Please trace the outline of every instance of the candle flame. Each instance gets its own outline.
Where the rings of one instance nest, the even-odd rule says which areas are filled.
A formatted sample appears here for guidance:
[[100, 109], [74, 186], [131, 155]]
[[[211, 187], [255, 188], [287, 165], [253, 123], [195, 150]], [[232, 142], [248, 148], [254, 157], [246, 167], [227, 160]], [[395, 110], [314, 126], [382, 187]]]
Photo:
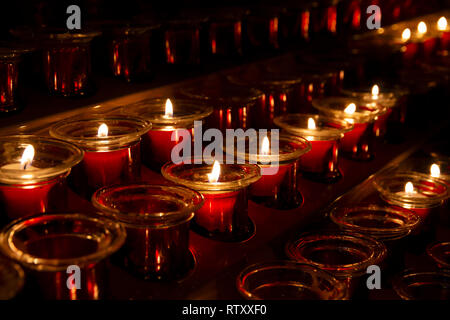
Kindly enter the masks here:
[[440, 176], [440, 169], [439, 165], [435, 164], [432, 164], [430, 168], [430, 175], [435, 178], [439, 178]]
[[379, 94], [379, 86], [375, 84], [372, 88], [372, 95], [374, 96], [378, 96]]
[[427, 31], [427, 26], [425, 22], [421, 21], [422, 22], [419, 22], [417, 29], [418, 33], [421, 35], [425, 34]]
[[108, 130], [109, 132], [108, 126], [104, 123], [103, 123], [99, 126], [98, 131], [98, 132], [97, 136], [100, 137], [107, 137], [108, 135]]
[[218, 182], [220, 174], [221, 169], [220, 166], [219, 162], [216, 160], [215, 159], [211, 173], [209, 173], [207, 174], [209, 182], [211, 183], [215, 183]]
[[22, 155], [21, 161], [21, 165], [25, 171], [26, 167], [27, 169], [27, 166], [31, 165], [32, 162], [34, 158], [35, 152], [35, 150], [33, 146], [31, 145], [27, 145]]
[[414, 193], [414, 187], [412, 182], [407, 182], [405, 185], [405, 193]]
[[446, 18], [442, 16], [443, 17], [440, 17], [437, 23], [437, 29], [440, 31], [445, 31], [447, 29], [448, 23]]
[[260, 153], [263, 155], [269, 155], [270, 147], [270, 142], [267, 136], [265, 136], [262, 142]]
[[354, 103], [350, 103], [345, 109], [344, 112], [348, 114], [351, 114], [355, 113], [356, 109], [356, 105]]
[[316, 128], [316, 124], [314, 119], [313, 118], [309, 118], [308, 121], [308, 129], [313, 130], [317, 129]]
[[173, 107], [172, 103], [170, 99], [168, 99], [166, 100], [165, 109], [165, 117], [168, 118], [169, 118], [173, 117]]
[[408, 28], [406, 28], [402, 33], [402, 39], [404, 42], [408, 41], [411, 37], [411, 30]]

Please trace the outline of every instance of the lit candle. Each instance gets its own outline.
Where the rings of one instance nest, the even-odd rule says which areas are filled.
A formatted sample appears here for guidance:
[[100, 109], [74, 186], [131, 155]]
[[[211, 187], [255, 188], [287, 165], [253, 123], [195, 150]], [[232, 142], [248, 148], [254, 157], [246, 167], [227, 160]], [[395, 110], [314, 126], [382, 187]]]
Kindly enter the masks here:
[[26, 135], [22, 136], [0, 137], [0, 148], [3, 152], [0, 158], [0, 196], [3, 210], [9, 218], [13, 219], [34, 214], [64, 209], [66, 202], [66, 195], [65, 180], [72, 167], [79, 163], [83, 156], [83, 152], [74, 145], [53, 139]]
[[373, 130], [376, 137], [383, 137], [387, 130], [387, 124], [389, 116], [392, 114], [392, 108], [396, 106], [397, 98], [401, 93], [401, 89], [389, 90], [391, 91], [383, 89], [382, 93], [379, 85], [374, 84], [370, 90], [362, 88], [352, 89], [346, 89], [342, 90], [342, 93], [362, 100], [366, 105], [370, 109], [379, 109], [378, 115], [374, 123]]
[[220, 164], [216, 160], [213, 165], [199, 164], [176, 164], [168, 163], [162, 167], [161, 171], [164, 177], [172, 182], [186, 186], [198, 191], [202, 194], [205, 200], [204, 205], [196, 211], [194, 219], [194, 227], [197, 232], [205, 236], [224, 241], [241, 241], [252, 235], [252, 225], [248, 217], [248, 194], [247, 187], [260, 179], [260, 169], [257, 165], [251, 164]]
[[450, 49], [450, 28], [449, 28], [447, 19], [443, 16], [441, 17], [440, 17], [437, 23], [437, 27], [438, 33], [440, 36], [440, 49], [442, 50], [446, 50]]
[[259, 143], [259, 152], [251, 149], [251, 144], [256, 142], [249, 139], [242, 139], [237, 141], [237, 146], [245, 144], [246, 150], [240, 150], [234, 146], [230, 153], [237, 156], [237, 159], [256, 164], [261, 168], [261, 179], [257, 181], [250, 186], [250, 196], [253, 201], [275, 209], [287, 210], [299, 207], [302, 203], [302, 197], [297, 188], [298, 162], [311, 148], [310, 142], [304, 138], [287, 134], [275, 135], [260, 134], [256, 138]]
[[[143, 139], [143, 160], [145, 164], [154, 170], [159, 172], [162, 165], [168, 162], [172, 161], [172, 151], [175, 146], [180, 143], [192, 143], [192, 137], [195, 138], [194, 125], [194, 121], [201, 121], [207, 117], [212, 113], [212, 108], [203, 104], [196, 100], [177, 99], [174, 103], [169, 99], [162, 99], [156, 98], [142, 101], [132, 105], [124, 107], [121, 112], [125, 114], [132, 114], [143, 117], [152, 123], [152, 129], [147, 132]], [[187, 130], [191, 139], [188, 141], [184, 141], [186, 130]]]
[[151, 127], [150, 123], [143, 119], [135, 117], [103, 116], [98, 115], [64, 120], [56, 124], [51, 128], [50, 133], [54, 137], [74, 143], [85, 151], [82, 163], [74, 169], [70, 179], [71, 184], [75, 191], [82, 195], [90, 198], [94, 191], [104, 186], [136, 180], [140, 174], [140, 144], [141, 138]]
[[434, 164], [431, 165], [430, 169], [430, 173], [431, 177], [438, 178], [440, 178], [440, 169], [439, 165], [438, 165], [434, 163]]
[[354, 125], [353, 129], [345, 133], [340, 145], [343, 152], [352, 159], [359, 160], [369, 160], [373, 158], [374, 138], [374, 131], [373, 129], [376, 118], [382, 111], [377, 104], [370, 103], [366, 103], [360, 99], [341, 97], [329, 97], [313, 100], [313, 106], [322, 113], [330, 117], [335, 117], [346, 121]]
[[353, 125], [345, 121], [331, 118], [322, 115], [302, 114], [288, 114], [274, 119], [275, 124], [287, 132], [294, 135], [307, 138], [311, 145], [311, 150], [300, 157], [299, 165], [300, 169], [307, 178], [323, 182], [333, 182], [341, 177], [338, 167], [338, 158], [339, 140], [343, 137], [344, 133], [352, 129]]
[[407, 173], [396, 173], [388, 175], [383, 175], [374, 179], [374, 186], [380, 193], [382, 198], [392, 205], [399, 206], [412, 211], [423, 218], [427, 217], [432, 209], [441, 205], [448, 196], [446, 184], [437, 179], [423, 174]]

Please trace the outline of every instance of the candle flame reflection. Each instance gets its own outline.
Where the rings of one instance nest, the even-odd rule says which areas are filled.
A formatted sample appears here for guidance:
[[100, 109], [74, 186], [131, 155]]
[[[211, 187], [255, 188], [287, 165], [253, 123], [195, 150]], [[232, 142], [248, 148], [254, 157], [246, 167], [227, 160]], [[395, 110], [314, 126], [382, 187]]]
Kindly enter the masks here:
[[21, 166], [22, 166], [24, 170], [29, 166], [30, 166], [34, 158], [35, 152], [35, 150], [33, 146], [31, 145], [27, 145], [22, 155], [21, 161]]
[[215, 159], [211, 173], [209, 173], [207, 174], [209, 182], [211, 183], [215, 183], [218, 182], [220, 174], [221, 169], [220, 166], [219, 162], [216, 160]]
[[445, 31], [447, 29], [448, 23], [446, 18], [442, 16], [443, 17], [440, 17], [437, 23], [437, 29], [440, 31]]
[[440, 176], [440, 167], [436, 164], [432, 164], [430, 168], [430, 175], [435, 178], [439, 178]]
[[404, 42], [408, 41], [411, 37], [411, 30], [408, 28], [406, 28], [402, 33], [402, 39]]
[[163, 117], [168, 118], [172, 118], [173, 116], [173, 107], [172, 103], [170, 99], [167, 99], [165, 105], [165, 116]]
[[97, 136], [100, 137], [107, 137], [108, 135], [108, 130], [109, 132], [108, 126], [104, 123], [103, 123], [99, 126], [98, 131], [98, 132]]
[[261, 149], [260, 148], [260, 153], [263, 155], [269, 155], [270, 147], [270, 142], [267, 136], [265, 136], [262, 142]]
[[405, 193], [414, 193], [414, 187], [412, 182], [407, 182], [405, 185]]

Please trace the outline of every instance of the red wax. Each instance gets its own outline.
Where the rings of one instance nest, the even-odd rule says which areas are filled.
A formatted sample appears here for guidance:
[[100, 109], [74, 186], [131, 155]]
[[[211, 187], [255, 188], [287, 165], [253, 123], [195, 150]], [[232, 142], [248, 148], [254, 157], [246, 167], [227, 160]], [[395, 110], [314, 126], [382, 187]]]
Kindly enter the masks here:
[[[150, 130], [144, 138], [144, 158], [146, 161], [146, 163], [154, 163], [158, 165], [162, 165], [167, 162], [171, 162], [171, 157], [172, 149], [179, 143], [183, 141], [182, 132], [187, 129], [174, 129], [172, 130]], [[190, 129], [191, 137], [192, 135], [193, 129]], [[174, 141], [171, 140], [174, 132]]]
[[337, 140], [326, 140], [320, 141], [311, 141], [311, 150], [300, 157], [300, 166], [303, 171], [317, 173], [332, 172], [337, 170], [338, 150], [338, 145]]
[[368, 123], [355, 123], [354, 125], [354, 129], [350, 131], [345, 133], [343, 138], [341, 140], [341, 147], [344, 152], [354, 153], [357, 151], [358, 145], [366, 129], [367, 129]]
[[403, 57], [403, 62], [407, 64], [409, 64], [413, 63], [418, 53], [419, 49], [419, 44], [414, 42], [410, 42], [404, 46]]
[[277, 194], [279, 190], [280, 186], [289, 170], [292, 168], [293, 164], [279, 165], [278, 170], [275, 174], [270, 175], [268, 174], [277, 169], [269, 166], [261, 166], [261, 178], [250, 186], [250, 194], [253, 196], [272, 196]]
[[120, 182], [124, 169], [130, 161], [132, 161], [129, 148], [128, 148], [118, 150], [101, 152], [85, 152], [82, 165], [86, 175], [88, 185], [95, 188], [98, 188]]
[[387, 130], [387, 125], [388, 119], [392, 113], [392, 108], [389, 108], [385, 113], [377, 117], [379, 118], [374, 122], [374, 125], [373, 130], [376, 137], [383, 137]]
[[63, 191], [61, 190], [62, 181], [59, 177], [54, 180], [26, 186], [18, 186], [0, 185], [0, 195], [2, 202], [2, 208], [6, 213], [10, 219], [16, 219], [22, 217], [40, 213], [48, 212], [51, 207], [54, 207], [55, 201], [52, 199], [60, 201], [63, 195], [57, 193]]
[[437, 38], [427, 38], [423, 43], [423, 54], [425, 59], [429, 59], [433, 54], [435, 50], [438, 40]]
[[196, 211], [194, 219], [196, 224], [209, 232], [232, 233], [241, 227], [246, 225], [248, 218], [247, 208], [246, 189], [236, 191], [214, 194], [209, 194], [203, 193], [205, 200], [204, 204], [200, 209]]
[[446, 31], [442, 33], [441, 39], [441, 43], [440, 43], [442, 51], [443, 50], [449, 50], [450, 48], [450, 31]]

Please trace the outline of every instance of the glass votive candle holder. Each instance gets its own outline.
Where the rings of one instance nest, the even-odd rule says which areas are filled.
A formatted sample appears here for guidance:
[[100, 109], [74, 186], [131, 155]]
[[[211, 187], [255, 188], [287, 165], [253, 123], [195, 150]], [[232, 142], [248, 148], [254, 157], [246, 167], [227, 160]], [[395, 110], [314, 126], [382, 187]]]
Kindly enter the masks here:
[[263, 102], [263, 108], [257, 113], [253, 127], [266, 129], [274, 127], [273, 120], [275, 117], [286, 113], [293, 109], [293, 105], [297, 105], [296, 96], [297, 90], [302, 82], [301, 77], [297, 74], [278, 72], [271, 72], [262, 65], [253, 65], [243, 69], [236, 73], [229, 76], [228, 79], [235, 84], [256, 89], [264, 93]]
[[[143, 136], [142, 145], [142, 158], [145, 164], [156, 171], [160, 172], [161, 166], [166, 163], [172, 161], [172, 151], [177, 144], [191, 144], [195, 138], [194, 125], [195, 121], [203, 122], [213, 111], [212, 107], [199, 100], [189, 99], [169, 99], [155, 98], [141, 101], [131, 105], [126, 106], [120, 110], [121, 113], [135, 115], [144, 118], [152, 124], [152, 128]], [[184, 141], [186, 135], [184, 134], [187, 129], [189, 131], [190, 141]], [[203, 138], [199, 137], [200, 141]]]
[[[106, 259], [123, 245], [126, 235], [125, 230], [120, 224], [107, 220], [103, 220], [76, 213], [69, 214], [47, 214], [16, 220], [4, 228], [0, 236], [0, 249], [5, 255], [21, 264], [30, 277], [27, 281], [36, 293], [46, 299], [80, 300], [87, 299], [99, 299], [105, 296], [106, 290]], [[78, 272], [79, 277], [69, 278]]]
[[347, 300], [347, 291], [344, 285], [332, 275], [327, 272], [310, 265], [289, 261], [271, 261], [254, 264], [247, 267], [238, 275], [237, 282], [237, 288], [239, 292], [245, 299], [252, 300]]
[[240, 128], [245, 129], [253, 127], [253, 123], [257, 123], [257, 118], [260, 112], [265, 109], [264, 93], [259, 90], [230, 83], [225, 77], [216, 76], [207, 78], [202, 82], [197, 85], [182, 89], [182, 94], [192, 99], [197, 99], [204, 103], [213, 107], [213, 112], [211, 116], [206, 119], [206, 127], [218, 129], [224, 132], [228, 129], [233, 129]]
[[401, 210], [394, 207], [388, 207], [373, 205], [366, 205], [364, 206], [334, 207], [330, 213], [330, 219], [344, 231], [364, 234], [384, 242], [396, 240], [403, 238], [410, 234], [421, 222], [420, 217], [413, 212], [408, 210]]
[[409, 243], [409, 235], [414, 232], [421, 222], [420, 217], [408, 209], [383, 206], [362, 204], [356, 206], [334, 207], [329, 215], [331, 219], [341, 230], [352, 233], [358, 233], [363, 234], [383, 242], [386, 246], [388, 250], [384, 265], [385, 265], [384, 272], [387, 275], [396, 274], [398, 271], [403, 269], [404, 263], [404, 252]]
[[396, 293], [404, 300], [448, 300], [450, 295], [450, 272], [443, 270], [439, 271], [406, 271], [393, 280], [393, 287]]
[[204, 24], [207, 22], [207, 18], [202, 18], [199, 17], [195, 18], [181, 18], [169, 21], [166, 26], [164, 34], [165, 52], [166, 63], [169, 65], [199, 65], [201, 60], [200, 41], [200, 34]]
[[243, 18], [246, 11], [239, 8], [221, 8], [212, 12], [210, 16], [208, 40], [208, 50], [213, 57], [228, 58], [237, 58], [243, 55]]
[[150, 78], [153, 74], [155, 63], [151, 48], [151, 39], [154, 31], [161, 26], [158, 24], [125, 24], [119, 25], [111, 21], [111, 23], [103, 26], [104, 51], [109, 60], [109, 69], [110, 73], [117, 77], [121, 78], [128, 82], [143, 79]]
[[246, 17], [246, 43], [249, 47], [247, 49], [250, 53], [258, 54], [262, 49], [267, 50], [275, 50], [279, 49], [279, 12], [273, 8], [261, 6], [257, 8], [255, 7], [250, 10]]
[[253, 223], [248, 216], [248, 187], [261, 178], [260, 169], [257, 165], [251, 164], [220, 164], [215, 160], [214, 165], [190, 163], [190, 164], [183, 163], [179, 164], [168, 163], [162, 167], [161, 171], [163, 176], [174, 183], [186, 186], [198, 191], [202, 194], [205, 200], [204, 205], [195, 212], [193, 228], [196, 232], [204, 236], [221, 241], [237, 242], [246, 240], [253, 235], [254, 229]]
[[73, 143], [84, 150], [83, 161], [73, 169], [72, 173], [69, 177], [69, 181], [72, 187], [78, 194], [90, 198], [93, 192], [104, 186], [115, 184], [135, 181], [140, 175], [141, 156], [140, 151], [141, 137], [150, 129], [151, 125], [148, 121], [141, 118], [110, 115], [90, 115], [83, 117], [75, 117], [60, 121], [51, 127], [50, 133], [53, 137]]
[[371, 265], [380, 265], [386, 257], [387, 250], [384, 244], [372, 238], [356, 233], [345, 233], [323, 232], [315, 234], [305, 234], [290, 242], [286, 246], [286, 252], [289, 258], [301, 263], [305, 263], [329, 272], [346, 285], [349, 296], [350, 296], [365, 285], [362, 280], [363, 276], [366, 275], [367, 267]]
[[133, 272], [146, 279], [165, 279], [170, 280], [178, 279], [186, 275], [195, 266], [194, 258], [189, 248], [189, 233], [190, 221], [194, 216], [194, 212], [202, 206], [203, 198], [201, 194], [193, 190], [179, 186], [168, 186], [141, 184], [131, 184], [106, 187], [98, 190], [92, 197], [93, 205], [106, 217], [124, 225], [127, 233], [125, 244], [120, 251], [123, 256], [125, 266]]
[[374, 139], [375, 137], [373, 127], [378, 115], [383, 113], [385, 109], [380, 106], [362, 102], [362, 101], [355, 99], [343, 97], [329, 97], [325, 98], [312, 100], [313, 106], [322, 113], [330, 117], [334, 117], [349, 122], [353, 124], [353, 129], [345, 133], [340, 142], [340, 147], [343, 153], [353, 160], [362, 160], [360, 161], [371, 160], [374, 156]]
[[345, 133], [353, 128], [352, 124], [345, 121], [329, 118], [322, 115], [306, 114], [286, 114], [286, 115], [275, 118], [274, 123], [283, 130], [294, 135], [306, 138], [311, 143], [311, 150], [301, 157], [299, 163], [299, 167], [305, 177], [317, 181], [329, 183], [334, 182], [342, 177], [338, 167], [339, 142]]
[[312, 27], [314, 38], [319, 38], [323, 36], [329, 37], [337, 35], [337, 6], [340, 0], [328, 0], [324, 1], [317, 2], [317, 5], [313, 7], [311, 13], [313, 22]]
[[425, 220], [429, 216], [433, 209], [442, 205], [444, 200], [449, 197], [447, 185], [443, 182], [428, 175], [411, 172], [402, 173], [401, 172], [389, 174], [382, 174], [374, 179], [373, 184], [376, 189], [380, 194], [381, 198], [389, 204], [411, 210]]
[[101, 34], [100, 32], [88, 32], [70, 33], [65, 30], [49, 30], [39, 34], [38, 37], [42, 43], [43, 49], [43, 70], [45, 83], [50, 94], [64, 96], [82, 96], [92, 93], [93, 89], [93, 82], [91, 72], [91, 43], [93, 39]]
[[22, 108], [24, 102], [23, 100], [21, 83], [22, 83], [19, 66], [21, 59], [22, 51], [13, 49], [0, 47], [0, 115], [16, 111]]
[[10, 260], [5, 259], [0, 257], [0, 300], [9, 300], [15, 298], [19, 294], [22, 289], [24, 285], [25, 279], [25, 274], [22, 268], [17, 264]]
[[438, 268], [450, 270], [450, 242], [439, 242], [441, 243], [436, 243], [432, 244], [427, 247], [426, 251], [428, 255], [436, 264]]
[[83, 158], [83, 151], [74, 145], [55, 139], [30, 135], [0, 136], [0, 196], [1, 202], [0, 207], [3, 214], [9, 219], [13, 219], [34, 214], [54, 211], [65, 208], [67, 199], [66, 178], [72, 170]]
[[[299, 159], [306, 153], [310, 151], [311, 145], [309, 141], [304, 138], [287, 134], [273, 134], [269, 133], [264, 136], [260, 133], [255, 135], [255, 140], [249, 139], [237, 139], [237, 143], [230, 151], [226, 145], [227, 157], [229, 152], [236, 157], [238, 163], [250, 163], [257, 164], [261, 170], [261, 179], [252, 184], [249, 188], [250, 199], [255, 202], [274, 209], [287, 210], [298, 208], [303, 202], [303, 198], [298, 189], [297, 179], [299, 168]], [[256, 144], [259, 144], [259, 148], [256, 148]]]

